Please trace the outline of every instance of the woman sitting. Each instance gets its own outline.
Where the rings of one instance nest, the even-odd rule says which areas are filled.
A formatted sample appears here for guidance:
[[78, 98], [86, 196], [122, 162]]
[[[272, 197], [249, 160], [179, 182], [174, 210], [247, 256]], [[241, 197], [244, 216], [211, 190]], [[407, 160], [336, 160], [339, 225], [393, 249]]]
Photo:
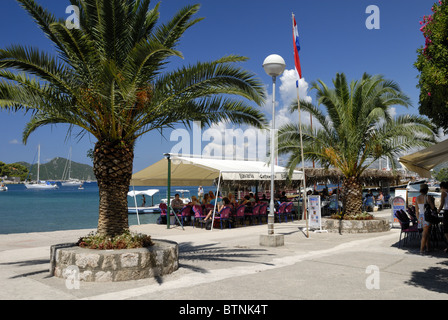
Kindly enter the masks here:
[[[230, 205], [230, 202], [228, 198], [226, 197], [221, 200], [223, 200], [222, 202], [217, 204], [217, 213], [218, 213], [225, 207]], [[211, 217], [213, 214], [213, 210], [214, 209], [210, 210], [206, 217], [200, 222], [205, 222], [209, 219], [211, 219]]]

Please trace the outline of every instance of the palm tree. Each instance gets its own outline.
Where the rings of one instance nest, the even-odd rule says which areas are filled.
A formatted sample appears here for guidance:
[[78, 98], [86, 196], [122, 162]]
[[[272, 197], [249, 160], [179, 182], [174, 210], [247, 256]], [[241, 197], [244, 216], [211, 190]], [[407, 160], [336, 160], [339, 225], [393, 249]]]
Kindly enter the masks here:
[[[395, 82], [384, 79], [381, 75], [371, 76], [365, 73], [361, 80], [348, 83], [344, 74], [337, 74], [333, 81], [334, 89], [330, 88], [320, 80], [312, 84], [312, 89], [318, 90], [316, 96], [319, 106], [323, 106], [326, 112], [309, 102], [301, 100], [301, 109], [310, 112], [319, 124], [313, 127], [303, 126], [303, 144], [305, 160], [315, 161], [325, 168], [333, 167], [340, 169], [344, 177], [342, 194], [345, 214], [355, 214], [361, 212], [362, 206], [362, 186], [360, 179], [363, 172], [375, 161], [382, 157], [388, 157], [395, 170], [395, 161], [400, 153], [414, 147], [427, 146], [435, 142], [436, 129], [427, 119], [414, 115], [404, 115], [393, 118], [390, 107], [394, 105], [410, 106], [410, 99], [402, 93], [399, 87]], [[301, 161], [299, 124], [288, 124], [279, 129], [279, 155], [288, 155], [288, 166], [292, 171]], [[291, 112], [297, 110], [297, 100], [290, 107]]]
[[150, 10], [150, 0], [71, 0], [71, 4], [79, 8], [79, 29], [67, 27], [64, 20], [57, 20], [52, 14], [32, 0], [17, 0], [54, 44], [58, 53], [54, 56], [34, 48], [15, 45], [0, 51], [0, 107], [12, 110], [24, 109], [32, 111], [32, 117], [24, 130], [23, 139], [25, 143], [31, 133], [41, 126], [60, 123], [69, 124], [69, 134], [75, 127], [80, 128], [79, 135], [92, 134], [97, 140], [93, 152], [94, 172], [98, 181], [100, 199], [98, 233], [102, 235], [115, 236], [128, 229], [127, 205], [127, 194], [132, 173], [135, 141], [149, 131], [175, 127], [176, 123], [187, 126], [193, 121], [200, 121], [205, 126], [224, 120], [239, 124], [245, 123], [260, 128], [265, 126], [266, 121], [262, 113], [253, 107], [253, 103], [261, 105], [265, 98], [263, 83], [251, 73], [236, 65], [247, 58], [233, 55], [209, 62], [203, 62], [170, 70], [165, 70], [170, 58], [183, 56], [176, 48], [182, 35], [192, 26], [201, 20], [193, 17], [199, 11], [199, 5], [187, 6], [177, 12], [171, 20], [164, 24], [159, 23], [159, 4]]

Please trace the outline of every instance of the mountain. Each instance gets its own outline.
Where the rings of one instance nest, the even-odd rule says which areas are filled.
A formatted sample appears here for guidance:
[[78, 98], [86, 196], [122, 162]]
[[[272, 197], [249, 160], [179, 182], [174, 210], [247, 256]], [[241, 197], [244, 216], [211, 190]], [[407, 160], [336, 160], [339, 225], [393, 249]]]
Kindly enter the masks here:
[[[64, 158], [58, 157], [53, 159], [47, 163], [40, 165], [40, 180], [62, 180], [63, 176], [64, 170], [68, 164], [68, 160]], [[93, 172], [93, 168], [92, 166], [71, 161], [71, 170], [70, 177], [75, 179], [86, 180], [95, 180], [95, 176]], [[31, 165], [25, 162], [17, 162], [29, 168], [31, 167], [30, 172], [30, 176], [27, 180], [35, 180], [37, 177], [37, 164]]]

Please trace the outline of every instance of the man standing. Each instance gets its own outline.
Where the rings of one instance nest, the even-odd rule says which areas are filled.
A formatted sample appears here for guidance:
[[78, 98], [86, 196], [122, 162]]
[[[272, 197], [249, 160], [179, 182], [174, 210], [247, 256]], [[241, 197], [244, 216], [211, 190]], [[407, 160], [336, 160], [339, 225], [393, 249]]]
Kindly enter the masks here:
[[202, 187], [203, 186], [199, 186], [198, 191], [198, 198], [201, 203], [203, 198], [204, 195], [204, 191]]

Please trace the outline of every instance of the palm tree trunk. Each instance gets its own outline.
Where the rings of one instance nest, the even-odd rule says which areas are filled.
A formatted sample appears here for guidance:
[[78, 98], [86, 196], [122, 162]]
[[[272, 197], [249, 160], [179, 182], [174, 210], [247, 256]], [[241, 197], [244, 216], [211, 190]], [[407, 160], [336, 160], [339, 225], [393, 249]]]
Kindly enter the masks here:
[[344, 180], [342, 194], [343, 192], [343, 201], [344, 215], [354, 215], [362, 212], [362, 186], [359, 180], [355, 177], [349, 177]]
[[128, 221], [127, 198], [127, 194], [129, 190], [129, 186], [132, 175], [134, 154], [133, 145], [127, 145], [120, 141], [116, 143], [104, 142], [98, 141], [95, 146], [94, 153], [94, 172], [98, 182], [100, 203], [99, 206], [99, 217], [97, 233], [101, 235], [113, 237], [120, 234], [129, 229]]

